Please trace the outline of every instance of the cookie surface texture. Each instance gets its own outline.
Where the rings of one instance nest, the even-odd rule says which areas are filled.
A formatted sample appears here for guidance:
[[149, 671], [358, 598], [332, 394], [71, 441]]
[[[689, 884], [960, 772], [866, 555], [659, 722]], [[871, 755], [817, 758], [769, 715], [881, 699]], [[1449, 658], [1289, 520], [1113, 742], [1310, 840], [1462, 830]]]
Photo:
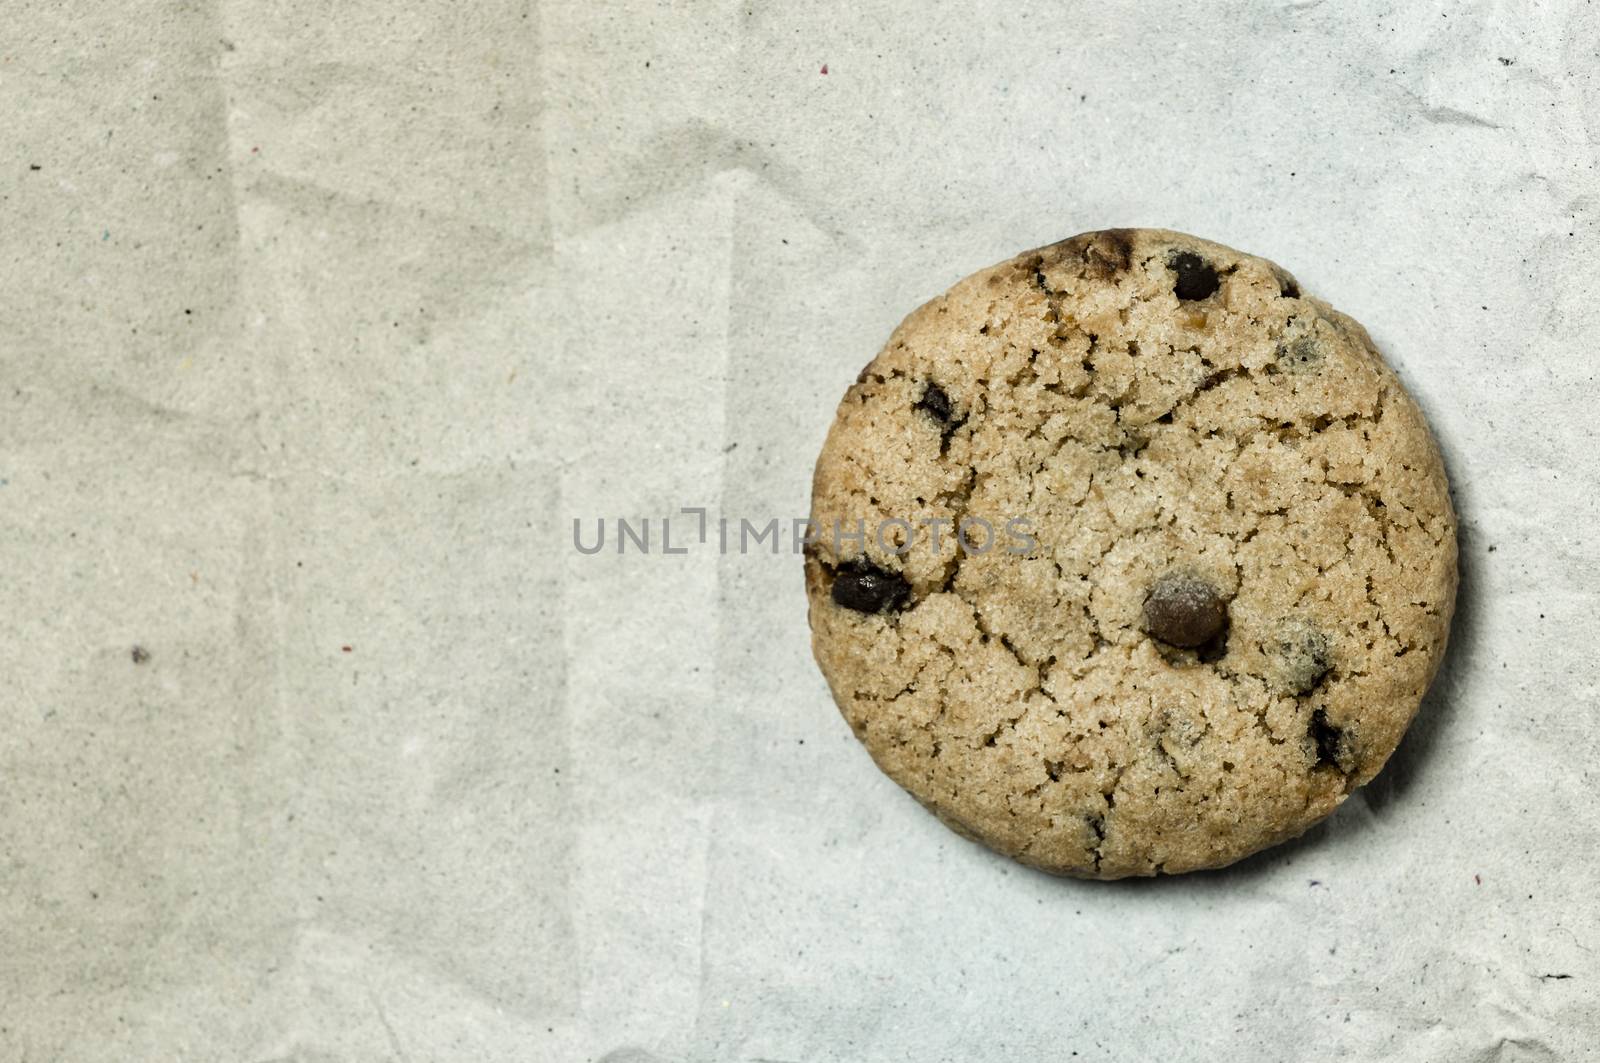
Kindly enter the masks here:
[[1044, 870], [1098, 879], [1221, 866], [1305, 831], [1381, 770], [1411, 721], [1444, 653], [1456, 590], [1456, 525], [1441, 459], [1423, 416], [1360, 325], [1300, 290], [1291, 275], [1267, 261], [1173, 231], [1129, 229], [1091, 232], [1023, 254], [967, 278], [907, 317], [845, 395], [816, 465], [805, 567], [814, 653], [842, 714], [881, 769], [959, 833]]

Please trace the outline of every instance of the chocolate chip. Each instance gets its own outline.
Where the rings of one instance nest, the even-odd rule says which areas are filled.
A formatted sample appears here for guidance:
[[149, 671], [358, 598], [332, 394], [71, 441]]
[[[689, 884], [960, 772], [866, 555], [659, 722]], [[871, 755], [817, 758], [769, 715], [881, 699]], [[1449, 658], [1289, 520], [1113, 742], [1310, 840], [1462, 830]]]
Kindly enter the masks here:
[[1279, 278], [1280, 286], [1280, 295], [1284, 298], [1299, 298], [1300, 294], [1300, 290], [1296, 281], [1291, 277], [1285, 274]]
[[914, 408], [925, 411], [943, 426], [949, 427], [955, 425], [951, 402], [946, 392], [937, 384], [930, 382], [925, 385], [922, 397], [914, 404]]
[[858, 557], [837, 570], [831, 593], [832, 599], [836, 604], [859, 612], [871, 614], [899, 608], [909, 596], [910, 586], [903, 576], [878, 567], [864, 557]]
[[926, 413], [940, 426], [941, 440], [941, 453], [945, 452], [953, 435], [958, 428], [965, 423], [965, 418], [957, 416], [947, 393], [937, 384], [929, 382], [925, 385], [923, 395], [912, 407]]
[[1287, 691], [1297, 696], [1308, 693], [1317, 686], [1331, 669], [1331, 653], [1327, 636], [1306, 621], [1296, 619], [1284, 623], [1272, 647], [1280, 682]]
[[1207, 298], [1218, 290], [1219, 280], [1215, 269], [1203, 259], [1191, 252], [1184, 251], [1175, 254], [1169, 259], [1168, 266], [1177, 276], [1174, 291], [1180, 300], [1195, 301]]
[[1287, 344], [1279, 346], [1276, 351], [1277, 362], [1287, 370], [1293, 372], [1307, 370], [1323, 360], [1324, 354], [1322, 348], [1313, 336], [1302, 336]]
[[1169, 573], [1155, 582], [1143, 604], [1144, 629], [1154, 637], [1171, 645], [1188, 648], [1200, 647], [1214, 640], [1224, 631], [1227, 621], [1227, 604], [1218, 590], [1205, 580], [1182, 573]]
[[1318, 766], [1329, 765], [1344, 771], [1340, 761], [1341, 748], [1343, 744], [1343, 731], [1330, 723], [1324, 709], [1318, 708], [1312, 712], [1309, 730], [1310, 736], [1315, 744]]

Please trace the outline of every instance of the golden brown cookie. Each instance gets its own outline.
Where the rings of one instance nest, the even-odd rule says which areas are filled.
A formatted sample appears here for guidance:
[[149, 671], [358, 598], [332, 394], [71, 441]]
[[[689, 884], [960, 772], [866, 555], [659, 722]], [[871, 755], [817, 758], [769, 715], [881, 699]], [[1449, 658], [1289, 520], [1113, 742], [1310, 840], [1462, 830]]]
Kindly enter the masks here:
[[816, 466], [806, 573], [814, 652], [843, 714], [881, 768], [955, 829], [1023, 862], [1055, 872], [1105, 879], [1220, 866], [1305, 831], [1381, 770], [1411, 720], [1444, 652], [1456, 587], [1456, 527], [1443, 466], [1422, 414], [1359, 325], [1301, 290], [1282, 268], [1217, 244], [1164, 230], [1104, 230], [1031, 251], [969, 277], [909, 315], [845, 395]]

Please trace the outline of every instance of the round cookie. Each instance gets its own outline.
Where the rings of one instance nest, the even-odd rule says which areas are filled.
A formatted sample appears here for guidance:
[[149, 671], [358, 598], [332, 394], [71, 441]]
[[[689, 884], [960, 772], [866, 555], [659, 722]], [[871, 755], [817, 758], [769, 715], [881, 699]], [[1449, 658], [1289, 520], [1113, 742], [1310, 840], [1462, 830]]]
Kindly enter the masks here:
[[1456, 526], [1441, 460], [1421, 412], [1358, 324], [1308, 295], [1277, 265], [1188, 235], [1162, 230], [1104, 230], [1028, 252], [971, 276], [909, 315], [845, 395], [816, 466], [805, 568], [815, 655], [843, 714], [880, 767], [955, 830], [1028, 864], [1059, 873], [1108, 879], [1221, 866], [1305, 831], [1378, 772], [1399, 742], [1443, 656], [1456, 589]]

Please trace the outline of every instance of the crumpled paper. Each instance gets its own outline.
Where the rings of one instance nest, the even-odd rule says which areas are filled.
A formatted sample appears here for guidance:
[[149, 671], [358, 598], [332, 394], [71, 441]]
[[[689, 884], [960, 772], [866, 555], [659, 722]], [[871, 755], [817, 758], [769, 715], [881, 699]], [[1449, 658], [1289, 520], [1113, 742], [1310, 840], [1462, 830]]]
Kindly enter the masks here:
[[[28, 6], [8, 13], [0, 66], [10, 159], [0, 170], [0, 624], [0, 1059], [21, 1061], [840, 1060], [1071, 1058], [1524, 1060], [1577, 1058], [1600, 1032], [1595, 891], [1597, 461], [1590, 409], [1599, 336], [1594, 9], [1586, 5], [1162, 4], [375, 3], [200, 1]], [[963, 275], [1024, 248], [1110, 224], [1176, 227], [1270, 257], [1367, 326], [1433, 420], [1461, 512], [1462, 590], [1450, 656], [1416, 724], [1385, 773], [1304, 838], [1221, 872], [1113, 885], [1048, 879], [957, 839], [878, 773], [837, 715], [809, 656], [799, 559], [787, 547], [722, 551], [715, 528], [805, 516], [811, 464], [841, 393], [904, 313]], [[571, 522], [651, 521], [651, 553], [577, 550]]]

